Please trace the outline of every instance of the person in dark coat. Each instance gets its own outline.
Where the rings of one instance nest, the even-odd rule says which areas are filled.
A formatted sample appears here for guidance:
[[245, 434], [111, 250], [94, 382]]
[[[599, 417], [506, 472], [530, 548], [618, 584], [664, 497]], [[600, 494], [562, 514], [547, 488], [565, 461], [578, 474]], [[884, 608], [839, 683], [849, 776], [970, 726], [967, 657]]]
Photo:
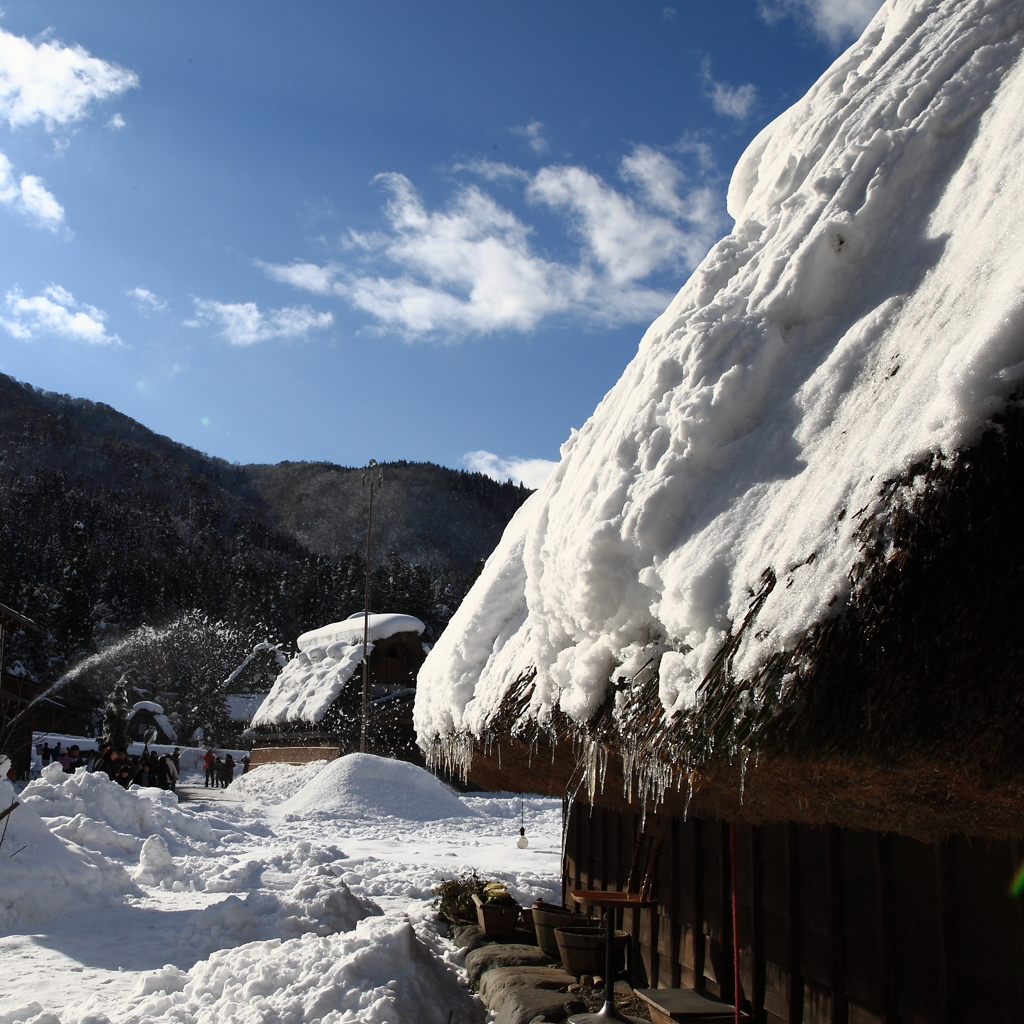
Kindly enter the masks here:
[[48, 742], [43, 742], [41, 753], [42, 766], [45, 767], [51, 762], [52, 752]]
[[231, 753], [226, 753], [223, 769], [223, 787], [226, 788], [232, 782], [235, 768], [235, 762]]

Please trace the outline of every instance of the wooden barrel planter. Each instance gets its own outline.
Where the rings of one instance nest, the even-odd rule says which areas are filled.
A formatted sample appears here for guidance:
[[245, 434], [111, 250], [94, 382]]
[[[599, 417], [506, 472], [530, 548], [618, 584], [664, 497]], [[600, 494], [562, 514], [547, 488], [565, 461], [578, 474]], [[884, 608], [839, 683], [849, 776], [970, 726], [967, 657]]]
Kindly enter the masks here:
[[555, 928], [570, 926], [574, 920], [580, 919], [569, 910], [549, 904], [538, 905], [536, 902], [533, 907], [533, 920], [537, 943], [545, 953], [554, 958], [560, 958], [560, 953], [555, 934]]
[[489, 904], [483, 901], [478, 895], [474, 894], [472, 898], [476, 906], [479, 926], [488, 937], [508, 936], [513, 934], [516, 930], [520, 914], [520, 907], [516, 905]]
[[[604, 927], [582, 927], [559, 927], [554, 930], [559, 951], [565, 971], [576, 977], [584, 975], [604, 975], [605, 965], [605, 949], [606, 931]], [[625, 931], [617, 930], [615, 934], [615, 956], [616, 970], [621, 971], [624, 964], [624, 953], [627, 937]]]

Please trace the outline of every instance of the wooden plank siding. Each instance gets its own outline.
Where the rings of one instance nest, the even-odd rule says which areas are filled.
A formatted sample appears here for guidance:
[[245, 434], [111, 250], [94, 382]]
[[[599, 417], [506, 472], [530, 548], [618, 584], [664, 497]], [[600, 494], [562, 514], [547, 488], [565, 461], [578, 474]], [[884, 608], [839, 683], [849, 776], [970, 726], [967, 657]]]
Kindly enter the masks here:
[[[1007, 888], [1024, 852], [1024, 842], [978, 840], [956, 837], [930, 845], [904, 836], [796, 823], [737, 826], [736, 860], [741, 999], [756, 1024], [1021, 1024], [1024, 1020], [1024, 905]], [[658, 867], [655, 910], [627, 911], [619, 924], [634, 940], [633, 983], [653, 987], [694, 987], [730, 999], [733, 985], [730, 846], [728, 822], [677, 818], [669, 821]], [[577, 802], [568, 808], [563, 876], [567, 888], [625, 888], [640, 816]]]

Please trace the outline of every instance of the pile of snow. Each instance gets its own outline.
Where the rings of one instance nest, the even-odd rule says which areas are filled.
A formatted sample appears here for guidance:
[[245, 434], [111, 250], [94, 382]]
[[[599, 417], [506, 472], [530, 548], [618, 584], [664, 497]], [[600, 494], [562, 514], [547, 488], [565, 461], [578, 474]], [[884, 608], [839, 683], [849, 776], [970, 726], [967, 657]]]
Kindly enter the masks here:
[[116, 1013], [117, 1024], [160, 1024], [203, 1024], [229, 1020], [235, 1024], [264, 1024], [268, 1021], [318, 1022], [328, 1024], [483, 1024], [483, 1005], [472, 998], [453, 971], [423, 945], [408, 922], [391, 918], [366, 918], [347, 934], [327, 936], [306, 934], [298, 938], [248, 943], [238, 948], [218, 952], [186, 972], [169, 965], [140, 979], [132, 999]]
[[[0, 929], [29, 931], [60, 916], [79, 909], [120, 904], [124, 895], [139, 892], [122, 866], [65, 842], [51, 832], [31, 805], [23, 803], [11, 812], [0, 825], [3, 841], [0, 847]], [[0, 782], [0, 809], [6, 809], [16, 800], [20, 800], [10, 782], [3, 778]]]
[[370, 899], [355, 896], [342, 878], [337, 875], [339, 867], [324, 866], [304, 877], [287, 892], [251, 891], [242, 899], [235, 895], [191, 915], [178, 936], [179, 948], [204, 956], [216, 950], [270, 938], [290, 939], [309, 933], [324, 936], [352, 930], [363, 918], [382, 915], [380, 907]]
[[364, 620], [369, 642], [378, 641], [403, 632], [424, 633], [425, 624], [415, 616], [393, 613], [372, 614], [367, 617], [362, 613], [357, 613], [344, 620], [304, 633], [297, 638], [297, 645], [300, 651], [307, 651], [315, 647], [325, 647], [338, 641], [349, 643], [362, 643], [364, 636]]
[[265, 806], [280, 803], [294, 795], [318, 774], [329, 762], [325, 760], [317, 760], [306, 764], [298, 765], [279, 763], [264, 764], [252, 768], [234, 781], [231, 788], [232, 798]]
[[604, 701], [610, 684], [660, 660], [661, 700], [666, 715], [694, 705], [696, 689], [732, 627], [744, 619], [768, 569], [779, 579], [745, 635], [732, 667], [747, 679], [775, 652], [789, 650], [810, 628], [848, 607], [851, 570], [862, 557], [857, 527], [879, 506], [880, 485], [923, 459], [946, 458], [974, 442], [1024, 378], [1024, 236], [1019, 227], [1024, 198], [1024, 7], [1016, 0], [888, 0], [855, 45], [832, 65], [806, 96], [755, 137], [733, 174], [728, 197], [735, 230], [715, 246], [642, 340], [638, 353], [587, 423], [564, 444], [559, 467], [516, 514], [477, 582], [421, 668], [415, 718], [421, 744], [460, 731], [480, 736], [510, 682], [536, 671], [530, 714], [542, 720], [555, 707], [584, 723]]
[[[298, 639], [299, 652], [282, 670], [269, 693], [254, 715], [251, 723], [253, 727], [302, 722], [313, 724], [319, 722], [363, 661], [364, 615], [360, 615], [302, 634]], [[418, 618], [400, 614], [377, 614], [369, 616], [369, 642], [367, 654], [372, 653], [373, 643], [403, 632], [423, 633], [425, 626]]]
[[462, 801], [425, 770], [407, 762], [379, 757], [369, 754], [355, 753], [333, 760], [299, 791], [279, 807], [284, 820], [393, 817], [413, 821], [426, 821], [476, 815]]
[[40, 778], [29, 783], [19, 798], [40, 817], [46, 819], [54, 834], [80, 846], [110, 858], [135, 862], [141, 853], [146, 837], [157, 836], [175, 855], [210, 851], [224, 835], [232, 831], [225, 823], [179, 810], [176, 794], [153, 787], [133, 787], [127, 791], [101, 772], [89, 773], [81, 769], [71, 775], [65, 774], [59, 764], [52, 764], [43, 770]]

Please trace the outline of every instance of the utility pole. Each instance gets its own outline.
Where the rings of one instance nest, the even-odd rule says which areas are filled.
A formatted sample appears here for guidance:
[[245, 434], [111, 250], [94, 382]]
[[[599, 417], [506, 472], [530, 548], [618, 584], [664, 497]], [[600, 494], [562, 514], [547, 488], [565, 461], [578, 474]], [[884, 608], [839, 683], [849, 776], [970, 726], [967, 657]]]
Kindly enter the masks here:
[[365, 753], [367, 744], [367, 727], [369, 692], [368, 639], [368, 620], [370, 609], [370, 569], [374, 488], [380, 489], [383, 482], [383, 473], [379, 472], [377, 461], [370, 459], [367, 469], [363, 474], [362, 481], [365, 489], [367, 482], [367, 473], [369, 473], [369, 502], [366, 543], [365, 568], [364, 632], [363, 641], [361, 722], [359, 752]]

